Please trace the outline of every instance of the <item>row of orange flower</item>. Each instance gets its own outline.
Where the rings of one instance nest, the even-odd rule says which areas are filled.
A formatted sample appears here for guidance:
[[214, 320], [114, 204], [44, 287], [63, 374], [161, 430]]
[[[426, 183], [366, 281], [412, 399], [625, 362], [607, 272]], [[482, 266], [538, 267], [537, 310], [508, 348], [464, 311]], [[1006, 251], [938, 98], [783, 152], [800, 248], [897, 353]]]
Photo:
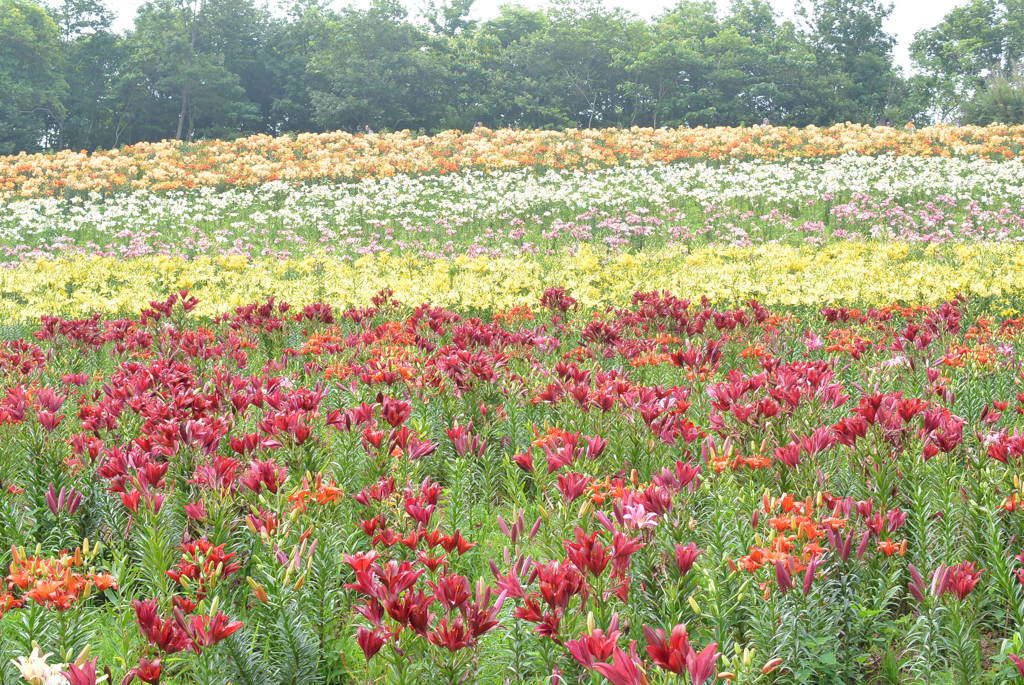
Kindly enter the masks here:
[[217, 140], [189, 143], [166, 141], [138, 144], [108, 151], [70, 151], [0, 157], [0, 197], [29, 197], [81, 192], [107, 192], [119, 189], [165, 190], [207, 186], [248, 185], [282, 179], [296, 181], [384, 176], [405, 173], [446, 173], [469, 169], [503, 169], [534, 166], [598, 168], [631, 162], [653, 163], [697, 159], [826, 157], [851, 153], [865, 155], [980, 156], [1002, 159], [1019, 156], [1024, 143], [1024, 126], [992, 126], [874, 127], [846, 123], [824, 128], [795, 128], [774, 126], [660, 129], [640, 128], [551, 131], [539, 130], [492, 130], [480, 127], [470, 132], [448, 131], [432, 136], [416, 136], [407, 131], [386, 134], [312, 133], [277, 137], [257, 135], [231, 141]]

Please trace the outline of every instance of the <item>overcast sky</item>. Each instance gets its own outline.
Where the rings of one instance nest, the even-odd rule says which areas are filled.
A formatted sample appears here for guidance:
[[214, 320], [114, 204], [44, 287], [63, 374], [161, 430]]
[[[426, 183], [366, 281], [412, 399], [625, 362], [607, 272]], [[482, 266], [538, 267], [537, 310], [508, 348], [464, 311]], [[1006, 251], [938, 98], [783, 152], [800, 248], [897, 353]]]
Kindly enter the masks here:
[[[909, 67], [908, 47], [917, 31], [934, 25], [953, 7], [963, 4], [968, 0], [895, 0], [894, 7], [887, 29], [897, 37], [895, 56], [898, 64]], [[676, 0], [604, 0], [610, 5], [624, 8], [646, 17], [655, 16], [676, 4]], [[116, 16], [115, 28], [122, 30], [130, 26], [135, 12], [144, 0], [105, 0]], [[507, 0], [476, 0], [473, 12], [474, 17], [484, 19], [495, 15], [502, 4], [509, 4]], [[786, 17], [792, 17], [793, 8], [799, 0], [769, 0], [779, 13]], [[545, 0], [515, 0], [515, 4], [520, 4], [535, 8], [545, 6]], [[335, 0], [336, 5], [341, 6], [349, 4], [364, 6], [368, 4], [368, 0]], [[407, 6], [414, 9], [419, 3], [415, 0], [404, 0]], [[716, 0], [721, 8], [727, 8], [730, 0]]]

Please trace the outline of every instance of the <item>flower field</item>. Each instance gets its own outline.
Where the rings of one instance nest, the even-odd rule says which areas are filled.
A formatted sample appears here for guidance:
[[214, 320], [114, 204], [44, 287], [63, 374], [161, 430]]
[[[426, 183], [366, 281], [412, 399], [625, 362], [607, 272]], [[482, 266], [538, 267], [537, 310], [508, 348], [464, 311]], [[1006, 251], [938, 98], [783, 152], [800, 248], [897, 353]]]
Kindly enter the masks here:
[[872, 128], [848, 125], [824, 129], [783, 128], [569, 131], [477, 131], [436, 136], [321, 134], [0, 159], [0, 682], [45, 684], [568, 683], [1007, 683], [1024, 676], [1024, 201], [1024, 127]]

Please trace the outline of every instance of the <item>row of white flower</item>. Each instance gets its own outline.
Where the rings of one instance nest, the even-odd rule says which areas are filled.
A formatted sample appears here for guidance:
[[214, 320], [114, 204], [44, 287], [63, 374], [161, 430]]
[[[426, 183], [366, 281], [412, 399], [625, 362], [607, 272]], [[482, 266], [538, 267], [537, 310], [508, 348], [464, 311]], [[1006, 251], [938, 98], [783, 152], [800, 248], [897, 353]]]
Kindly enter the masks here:
[[708, 206], [745, 202], [760, 211], [820, 197], [849, 197], [852, 193], [917, 200], [950, 196], [974, 199], [983, 206], [1019, 206], [1024, 192], [1024, 160], [997, 162], [981, 159], [848, 156], [834, 159], [775, 162], [737, 162], [623, 166], [595, 171], [573, 170], [474, 172], [435, 176], [398, 176], [345, 183], [291, 185], [283, 182], [219, 191], [211, 188], [163, 193], [137, 192], [106, 196], [28, 199], [0, 203], [0, 242], [6, 245], [62, 242], [93, 243], [125, 242], [139, 236], [164, 237], [206, 235], [217, 241], [270, 233], [277, 235], [299, 234], [311, 240], [331, 239], [385, 224], [429, 231], [472, 223], [503, 224], [511, 219], [562, 215], [598, 208], [642, 213], [671, 207]]

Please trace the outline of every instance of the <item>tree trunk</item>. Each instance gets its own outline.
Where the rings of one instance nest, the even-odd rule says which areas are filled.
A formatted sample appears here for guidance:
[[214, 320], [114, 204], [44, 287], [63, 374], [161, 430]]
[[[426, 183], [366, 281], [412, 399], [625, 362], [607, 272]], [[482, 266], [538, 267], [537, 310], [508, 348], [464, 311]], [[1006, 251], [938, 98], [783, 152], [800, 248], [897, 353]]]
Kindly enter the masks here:
[[[185, 130], [185, 121], [188, 117], [190, 131], [192, 126], [191, 115], [190, 90], [190, 75], [188, 75], [182, 87], [181, 100], [181, 108], [179, 114], [175, 138], [182, 141]], [[186, 4], [185, 9], [187, 16], [186, 20], [189, 36], [189, 50], [188, 59], [190, 68], [194, 61], [197, 36], [196, 16], [198, 12]]]
[[182, 100], [181, 108], [179, 114], [175, 138], [181, 140], [183, 135], [184, 127], [184, 123], [188, 112], [189, 102], [189, 94], [188, 87], [186, 84], [182, 89], [181, 102]]

